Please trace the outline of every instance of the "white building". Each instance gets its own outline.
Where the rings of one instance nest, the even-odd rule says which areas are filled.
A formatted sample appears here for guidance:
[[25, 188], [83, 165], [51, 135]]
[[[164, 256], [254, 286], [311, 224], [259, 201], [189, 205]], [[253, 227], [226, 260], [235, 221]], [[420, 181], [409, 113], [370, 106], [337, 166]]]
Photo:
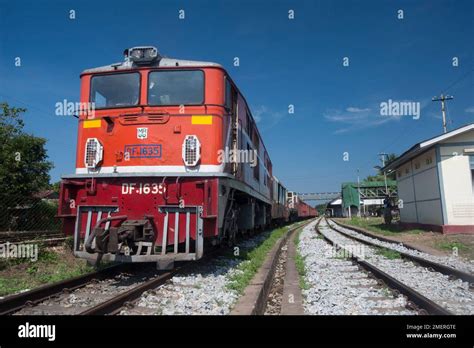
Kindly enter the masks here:
[[474, 233], [474, 123], [449, 132], [419, 143], [415, 145], [382, 170], [386, 172], [396, 171], [398, 194], [401, 201], [400, 208], [400, 214], [401, 222], [411, 227], [419, 227], [447, 233]]

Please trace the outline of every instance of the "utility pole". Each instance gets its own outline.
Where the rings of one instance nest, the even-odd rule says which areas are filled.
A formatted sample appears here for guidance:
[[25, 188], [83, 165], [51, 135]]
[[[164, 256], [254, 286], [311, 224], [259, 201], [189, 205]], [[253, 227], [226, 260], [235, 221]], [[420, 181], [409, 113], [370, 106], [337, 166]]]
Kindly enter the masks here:
[[445, 105], [445, 101], [454, 99], [453, 98], [453, 96], [446, 95], [441, 94], [441, 96], [440, 97], [436, 97], [436, 96], [432, 98], [432, 101], [441, 101], [442, 111], [443, 129], [445, 134], [447, 132], [446, 119]]
[[[385, 159], [388, 154], [386, 153], [379, 153], [379, 156], [381, 156], [382, 164], [382, 168], [385, 167]], [[384, 169], [384, 175], [385, 189], [386, 189], [385, 193], [388, 194], [389, 194], [388, 191], [387, 179], [386, 172]]]
[[361, 197], [360, 192], [360, 184], [359, 169], [357, 169], [357, 174], [358, 190], [358, 217], [362, 216], [361, 215], [360, 208], [361, 208], [360, 201]]

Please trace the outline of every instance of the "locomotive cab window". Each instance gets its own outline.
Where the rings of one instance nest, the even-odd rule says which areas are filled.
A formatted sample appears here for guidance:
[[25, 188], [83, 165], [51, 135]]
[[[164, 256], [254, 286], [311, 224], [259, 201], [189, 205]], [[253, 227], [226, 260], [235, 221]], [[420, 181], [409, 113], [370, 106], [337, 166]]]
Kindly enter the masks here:
[[201, 105], [204, 101], [204, 73], [200, 70], [184, 70], [180, 71], [175, 70], [171, 71], [154, 71], [149, 74], [148, 89], [148, 105]]
[[140, 86], [140, 77], [138, 73], [128, 73], [126, 74], [100, 75], [92, 77], [91, 84], [90, 101], [94, 103], [96, 108], [121, 107], [133, 106], [139, 104]]

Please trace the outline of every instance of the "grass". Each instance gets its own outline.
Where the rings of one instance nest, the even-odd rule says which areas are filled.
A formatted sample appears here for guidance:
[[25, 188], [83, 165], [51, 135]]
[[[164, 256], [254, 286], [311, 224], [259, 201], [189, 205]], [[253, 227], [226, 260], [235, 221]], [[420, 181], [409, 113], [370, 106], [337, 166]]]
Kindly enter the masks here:
[[88, 266], [84, 260], [76, 259], [72, 254], [69, 248], [66, 246], [51, 248], [40, 246], [38, 250], [38, 259], [35, 261], [25, 258], [15, 259], [5, 259], [0, 261], [0, 296], [5, 296], [25, 290], [32, 289], [50, 283], [56, 282], [94, 271], [92, 267]]
[[394, 250], [385, 248], [379, 248], [378, 250], [377, 248], [376, 254], [383, 256], [391, 260], [395, 259], [399, 259], [401, 258], [401, 254], [398, 252]]
[[280, 237], [282, 237], [290, 228], [301, 225], [301, 223], [293, 224], [293, 225], [280, 228], [273, 230], [265, 240], [259, 245], [251, 250], [243, 250], [238, 257], [242, 262], [237, 267], [238, 272], [235, 272], [229, 279], [228, 288], [236, 291], [241, 295], [245, 289], [263, 264], [267, 255]]
[[386, 287], [382, 289], [382, 293], [387, 297], [391, 298], [395, 297], [393, 295], [393, 292], [388, 288]]
[[306, 277], [305, 258], [300, 254], [298, 249], [300, 233], [303, 232], [301, 228], [296, 234], [294, 241], [296, 247], [295, 264], [299, 277], [299, 284], [300, 288], [304, 290], [309, 290], [310, 286], [306, 281]]
[[400, 234], [401, 232], [411, 234], [419, 234], [425, 232], [420, 229], [405, 229], [401, 227], [398, 223], [393, 223], [389, 225], [384, 224], [383, 218], [375, 217], [364, 218], [354, 217], [350, 218], [352, 219], [347, 219], [341, 220], [342, 223], [366, 229], [372, 232], [387, 236], [395, 236]]
[[468, 249], [469, 247], [461, 242], [457, 241], [440, 241], [436, 243], [436, 247], [443, 250], [449, 251], [453, 251], [455, 247], [459, 251], [469, 250]]

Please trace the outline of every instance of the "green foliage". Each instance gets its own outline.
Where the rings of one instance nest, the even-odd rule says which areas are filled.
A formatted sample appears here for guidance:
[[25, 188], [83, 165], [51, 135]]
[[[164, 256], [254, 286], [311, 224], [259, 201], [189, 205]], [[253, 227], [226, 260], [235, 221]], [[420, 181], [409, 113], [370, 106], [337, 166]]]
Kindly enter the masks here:
[[[47, 160], [48, 156], [45, 148], [46, 140], [23, 132], [24, 124], [20, 116], [27, 109], [11, 107], [6, 103], [0, 103], [0, 209], [2, 213], [0, 217], [0, 228], [10, 227], [12, 220], [22, 218], [30, 206], [39, 202], [34, 198], [34, 194], [49, 187], [49, 172], [53, 164]], [[47, 206], [41, 206], [39, 212], [25, 218], [30, 220], [40, 218], [44, 208], [47, 216], [49, 211], [53, 209]]]
[[436, 247], [443, 250], [451, 251], [455, 248], [460, 251], [467, 250], [468, 248], [468, 246], [467, 246], [461, 242], [457, 241], [441, 241], [436, 243]]
[[394, 250], [385, 248], [380, 248], [376, 250], [376, 252], [377, 254], [385, 257], [391, 260], [394, 259], [399, 259], [401, 258], [401, 254], [398, 252]]
[[325, 212], [327, 207], [327, 203], [324, 203], [320, 204], [315, 206], [315, 207], [320, 215], [323, 215]]
[[367, 217], [365, 218], [353, 217], [349, 219], [340, 220], [342, 223], [362, 228], [374, 233], [383, 235], [388, 236], [395, 236], [402, 232], [409, 234], [420, 234], [425, 231], [418, 229], [406, 229], [397, 223], [394, 223], [390, 225], [385, 225], [383, 219], [379, 217]]
[[23, 130], [24, 124], [20, 117], [21, 113], [26, 111], [26, 109], [10, 107], [7, 103], [0, 103], [0, 162], [2, 165], [0, 168], [0, 195], [4, 196], [19, 195], [31, 195], [39, 190], [49, 187], [49, 177], [48, 172], [52, 167], [52, 163], [47, 161], [47, 156], [45, 146], [46, 140], [26, 133]]
[[[382, 168], [383, 167], [378, 165], [374, 167], [378, 170], [378, 171], [376, 175], [370, 176], [370, 175], [362, 181], [384, 181], [385, 179], [384, 174], [381, 170]], [[385, 158], [385, 165], [387, 165], [396, 160], [398, 156], [394, 153], [389, 153]], [[393, 172], [387, 175], [387, 180], [396, 180], [396, 174], [397, 173]]]
[[[0, 290], [0, 296], [5, 296], [23, 290], [35, 288], [42, 285], [67, 279], [77, 276], [92, 272], [93, 268], [87, 265], [83, 260], [74, 258], [71, 254], [64, 253], [59, 250], [44, 247], [40, 247], [37, 262], [27, 258], [11, 259], [0, 259]], [[101, 267], [102, 268], [109, 266], [105, 262]]]
[[74, 247], [74, 237], [72, 236], [67, 236], [64, 243], [67, 248], [72, 251]]
[[310, 286], [306, 281], [305, 277], [306, 277], [305, 259], [299, 252], [298, 247], [300, 240], [300, 235], [302, 231], [302, 229], [300, 229], [296, 234], [294, 241], [294, 243], [296, 247], [295, 264], [297, 271], [299, 275], [299, 285], [301, 289], [307, 290], [311, 287]]
[[59, 181], [55, 183], [54, 182], [51, 186], [51, 189], [55, 192], [59, 193], [60, 189], [60, 184], [61, 182]]
[[240, 258], [244, 260], [238, 265], [238, 271], [230, 277], [228, 288], [237, 291], [238, 293], [242, 293], [264, 262], [266, 257], [278, 239], [284, 235], [288, 231], [288, 227], [285, 227], [274, 230], [265, 241], [252, 250], [246, 250], [240, 254]]

